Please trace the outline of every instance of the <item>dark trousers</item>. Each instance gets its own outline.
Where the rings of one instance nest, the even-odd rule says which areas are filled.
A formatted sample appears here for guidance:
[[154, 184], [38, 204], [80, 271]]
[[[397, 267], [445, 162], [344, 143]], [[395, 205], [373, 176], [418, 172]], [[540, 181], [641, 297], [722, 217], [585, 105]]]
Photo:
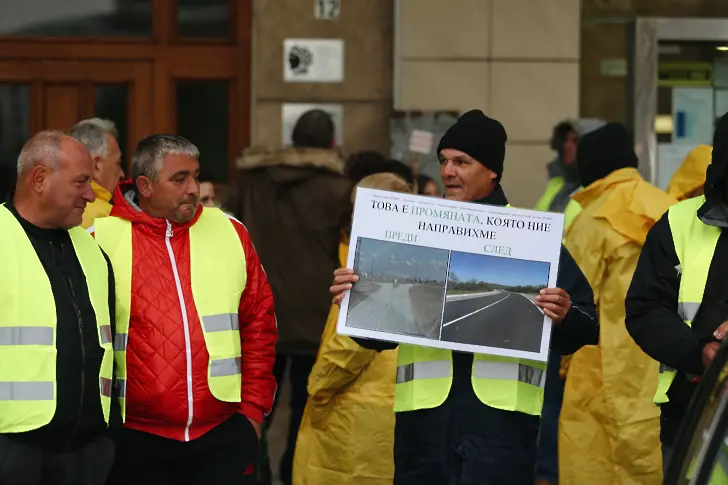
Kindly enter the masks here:
[[561, 355], [551, 352], [548, 358], [547, 370], [544, 393], [544, 402], [542, 411], [538, 441], [536, 478], [554, 484], [558, 484], [558, 433], [560, 412], [562, 407], [565, 384], [565, 380], [560, 378], [559, 373], [561, 365]]
[[[283, 384], [287, 368], [290, 364], [289, 379], [291, 387], [291, 394], [289, 426], [285, 450], [280, 462], [279, 473], [280, 479], [283, 485], [292, 485], [292, 476], [293, 462], [298, 431], [301, 423], [308, 396], [307, 389], [308, 379], [315, 361], [316, 356], [305, 356], [278, 354], [274, 366], [274, 375], [278, 384], [279, 391]], [[258, 458], [259, 476], [258, 483], [267, 485], [271, 483], [269, 459], [267, 451], [267, 441], [261, 445], [261, 453]], [[276, 393], [273, 408], [265, 423], [264, 430], [264, 437], [272, 422], [277, 406], [280, 393]]]
[[662, 462], [663, 476], [667, 475], [668, 470], [673, 449], [670, 445], [661, 444], [662, 448], [661, 452], [662, 456]]
[[126, 428], [120, 431], [117, 441], [117, 457], [111, 476], [110, 485], [242, 485], [254, 483], [254, 475], [245, 475], [246, 468], [253, 462], [257, 451], [257, 436], [254, 429], [245, 416], [236, 413], [229, 419], [195, 440], [187, 442], [181, 442]]
[[469, 383], [462, 380], [457, 388], [454, 383], [449, 396], [443, 405], [433, 409], [396, 413], [394, 454], [395, 466], [394, 485], [533, 485], [538, 425], [538, 418], [521, 413], [501, 411], [484, 405], [475, 395]]
[[0, 434], [0, 484], [5, 485], [104, 485], [114, 460], [114, 445], [109, 438], [102, 436], [82, 448], [66, 453], [48, 453], [16, 441]]

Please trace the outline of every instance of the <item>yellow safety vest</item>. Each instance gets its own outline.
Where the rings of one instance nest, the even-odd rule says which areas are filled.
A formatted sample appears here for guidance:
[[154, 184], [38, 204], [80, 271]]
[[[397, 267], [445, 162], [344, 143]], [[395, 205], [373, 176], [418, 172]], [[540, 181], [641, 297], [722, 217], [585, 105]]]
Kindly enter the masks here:
[[[56, 336], [57, 320], [55, 300], [47, 274], [31, 242], [15, 216], [3, 204], [0, 208], [0, 232], [2, 239], [0, 246], [0, 363], [0, 433], [18, 433], [34, 430], [48, 424], [55, 414], [57, 389], [56, 376]], [[113, 352], [108, 300], [109, 295], [107, 262], [92, 237], [78, 226], [68, 231], [77, 257], [86, 278], [90, 300], [96, 316], [99, 344], [104, 350], [98, 382], [104, 418], [108, 424], [113, 373]]]
[[[507, 411], [516, 411], [540, 416], [543, 402], [546, 367], [547, 363], [524, 359], [474, 354], [471, 378], [473, 389], [480, 401], [491, 407]], [[439, 407], [448, 398], [453, 379], [452, 352], [447, 349], [441, 349], [405, 344], [399, 345], [394, 402], [394, 412], [402, 412]]]
[[561, 190], [565, 184], [565, 178], [558, 176], [560, 177], [554, 177], [548, 180], [545, 191], [535, 206], [535, 210], [544, 211], [549, 211], [551, 204], [557, 195]]
[[571, 199], [566, 206], [564, 212], [564, 234], [568, 228], [573, 221], [576, 217], [582, 210], [581, 206], [575, 199]]
[[714, 466], [709, 480], [708, 485], [728, 485], [728, 440], [724, 439], [718, 452]]
[[[705, 224], [697, 217], [697, 210], [705, 201], [705, 197], [701, 196], [685, 200], [670, 207], [668, 211], [668, 218], [676, 253], [680, 264], [675, 270], [681, 273], [678, 300], [678, 313], [687, 326], [691, 326], [702, 300], [709, 270], [717, 243], [722, 229]], [[667, 392], [676, 375], [676, 370], [661, 363], [659, 367], [658, 385], [654, 399], [655, 403], [660, 404], [668, 402]]]
[[[208, 385], [211, 392], [218, 400], [228, 402], [241, 402], [241, 346], [238, 316], [240, 299], [246, 285], [246, 259], [238, 234], [228, 217], [218, 208], [204, 208], [198, 220], [189, 228], [191, 285], [195, 307], [199, 315], [207, 350], [210, 356], [208, 367]], [[115, 273], [116, 295], [116, 333], [114, 345], [122, 418], [126, 418], [126, 350], [128, 342], [131, 309], [132, 267], [132, 224], [128, 221], [111, 215], [94, 221], [96, 240], [110, 258]], [[173, 269], [176, 265], [168, 232], [165, 240]]]
[[[540, 415], [543, 402], [543, 388], [545, 381], [546, 363], [523, 359], [474, 354], [471, 381], [475, 393], [481, 402], [496, 409], [521, 412], [532, 415]], [[400, 343], [399, 347], [394, 402], [394, 412], [403, 412], [437, 407], [444, 403], [450, 391], [453, 377], [452, 354], [450, 350], [425, 347]]]

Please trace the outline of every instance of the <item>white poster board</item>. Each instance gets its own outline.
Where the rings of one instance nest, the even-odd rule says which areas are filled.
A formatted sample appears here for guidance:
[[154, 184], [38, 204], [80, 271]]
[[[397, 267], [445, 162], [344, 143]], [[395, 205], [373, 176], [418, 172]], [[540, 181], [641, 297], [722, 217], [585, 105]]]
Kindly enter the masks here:
[[344, 78], [344, 41], [340, 39], [284, 39], [284, 81], [289, 82], [320, 82], [341, 83]]
[[335, 143], [339, 146], [343, 145], [343, 105], [339, 104], [320, 104], [298, 103], [284, 103], [282, 106], [282, 142], [284, 146], [292, 144], [292, 132], [295, 125], [300, 116], [307, 111], [314, 109], [320, 109], [327, 112], [332, 118], [335, 128]]
[[533, 302], [541, 288], [556, 286], [564, 218], [562, 214], [459, 202], [438, 198], [362, 188], [357, 188], [350, 245], [347, 264], [360, 278], [343, 299], [337, 325], [338, 334], [468, 352], [529, 359], [543, 362], [547, 361], [552, 322]]

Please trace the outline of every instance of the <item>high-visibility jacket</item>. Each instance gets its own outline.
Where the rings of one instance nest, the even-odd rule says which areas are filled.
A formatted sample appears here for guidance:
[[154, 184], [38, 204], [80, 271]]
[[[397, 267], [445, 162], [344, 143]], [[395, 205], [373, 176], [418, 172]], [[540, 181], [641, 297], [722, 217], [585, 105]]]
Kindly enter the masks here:
[[[56, 410], [56, 338], [57, 318], [55, 301], [47, 274], [29, 238], [13, 214], [3, 204], [0, 208], [0, 232], [2, 239], [0, 249], [0, 357], [0, 433], [18, 433], [34, 430], [46, 425], [52, 420]], [[87, 282], [90, 300], [96, 317], [100, 345], [104, 350], [98, 381], [104, 419], [108, 424], [113, 372], [113, 352], [108, 300], [108, 268], [105, 258], [91, 236], [78, 226], [68, 231], [76, 254]]]
[[[581, 213], [582, 209], [581, 205], [575, 199], [571, 199], [566, 206], [564, 212], [564, 231], [566, 231], [570, 225], [579, 213]], [[583, 190], [582, 188], [578, 188], [576, 192]]]
[[[716, 246], [721, 233], [721, 229], [704, 223], [697, 217], [697, 211], [706, 200], [703, 195], [677, 203], [668, 209], [668, 218], [679, 263], [677, 270], [681, 272], [681, 277], [678, 298], [678, 312], [686, 325], [690, 326], [700, 306], [706, 285], [708, 273]], [[661, 404], [669, 401], [667, 394], [668, 390], [676, 375], [676, 370], [661, 363], [659, 369], [658, 385], [654, 398], [654, 403]]]
[[728, 485], [728, 440], [723, 440], [720, 448], [709, 480], [708, 485]]
[[548, 211], [557, 194], [559, 193], [565, 184], [565, 180], [564, 177], [558, 176], [557, 177], [553, 177], [548, 180], [546, 188], [543, 194], [535, 206], [535, 210]]
[[[546, 363], [531, 360], [478, 354], [474, 354], [471, 376], [471, 380], [474, 392], [481, 402], [491, 407], [507, 411], [516, 411], [540, 416], [543, 403], [543, 392], [545, 383]], [[452, 352], [447, 349], [441, 349], [405, 344], [399, 344], [394, 401], [394, 412], [402, 412], [434, 408], [443, 404], [449, 394], [453, 378]]]
[[[198, 220], [189, 228], [191, 280], [194, 305], [199, 314], [206, 347], [210, 357], [208, 365], [208, 386], [213, 396], [222, 402], [241, 402], [241, 346], [238, 317], [240, 299], [246, 285], [246, 261], [239, 237], [225, 214], [218, 209], [204, 209]], [[95, 239], [110, 258], [115, 273], [116, 289], [116, 334], [114, 344], [116, 363], [116, 376], [119, 384], [122, 419], [126, 419], [126, 351], [131, 310], [132, 244], [132, 223], [115, 215], [95, 220]]]
[[[471, 379], [474, 392], [481, 402], [491, 407], [507, 411], [517, 411], [532, 415], [540, 415], [543, 402], [543, 388], [545, 381], [546, 363], [524, 359], [474, 354]], [[444, 403], [450, 391], [453, 378], [452, 354], [450, 350], [403, 344], [399, 344], [394, 403], [394, 412], [403, 412], [437, 407]]]

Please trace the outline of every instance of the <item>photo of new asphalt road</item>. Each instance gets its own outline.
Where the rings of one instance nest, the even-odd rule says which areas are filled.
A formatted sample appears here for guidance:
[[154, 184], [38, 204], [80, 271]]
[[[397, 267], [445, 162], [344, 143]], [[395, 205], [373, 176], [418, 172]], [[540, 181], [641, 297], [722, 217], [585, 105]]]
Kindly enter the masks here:
[[502, 290], [495, 290], [488, 292], [448, 295], [444, 310], [441, 340], [445, 341], [487, 346], [507, 349], [540, 352], [544, 316], [542, 312], [533, 301], [536, 295], [530, 295]]

